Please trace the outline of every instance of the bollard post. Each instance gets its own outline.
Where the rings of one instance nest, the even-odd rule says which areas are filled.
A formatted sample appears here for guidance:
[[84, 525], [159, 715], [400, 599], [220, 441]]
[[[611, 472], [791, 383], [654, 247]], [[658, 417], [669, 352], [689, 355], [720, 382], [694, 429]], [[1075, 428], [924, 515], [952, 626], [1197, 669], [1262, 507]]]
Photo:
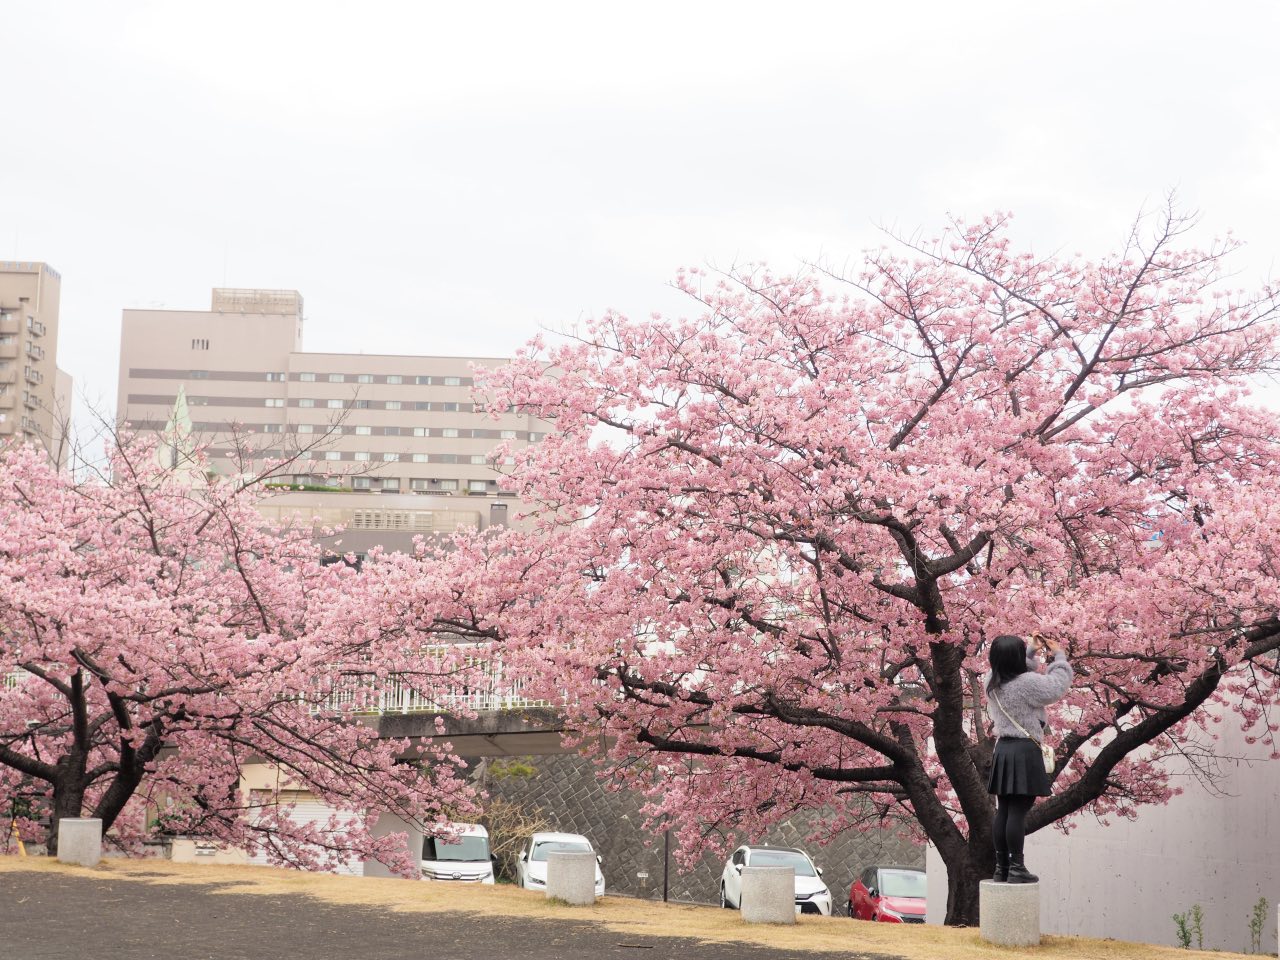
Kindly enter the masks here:
[[980, 882], [979, 896], [980, 934], [982, 939], [997, 945], [1021, 947], [1039, 945], [1041, 940], [1040, 925], [1040, 883], [1023, 884], [998, 883], [988, 879]]
[[740, 907], [742, 918], [746, 923], [795, 924], [795, 870], [790, 867], [760, 866], [744, 866], [741, 876], [742, 883]]
[[588, 852], [570, 852], [566, 853], [551, 853], [548, 858], [546, 897], [550, 899], [560, 899], [570, 904], [580, 906], [595, 904], [595, 886], [596, 854]]
[[58, 850], [57, 857], [59, 862], [84, 866], [95, 866], [101, 861], [102, 839], [102, 822], [100, 818], [65, 818], [59, 821], [58, 830]]

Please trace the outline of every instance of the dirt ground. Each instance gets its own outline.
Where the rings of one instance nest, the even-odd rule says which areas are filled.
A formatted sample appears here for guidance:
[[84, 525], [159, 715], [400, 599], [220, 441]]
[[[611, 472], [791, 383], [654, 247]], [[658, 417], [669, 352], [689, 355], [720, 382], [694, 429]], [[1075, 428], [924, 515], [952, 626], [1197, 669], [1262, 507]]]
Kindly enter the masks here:
[[[795, 952], [729, 943], [707, 943], [689, 939], [625, 936], [597, 924], [572, 920], [543, 920], [452, 912], [402, 913], [366, 905], [339, 905], [296, 894], [217, 896], [234, 890], [235, 883], [140, 885], [143, 875], [94, 877], [45, 870], [0, 872], [0, 957], [9, 960], [255, 960], [296, 957], [317, 960], [459, 960], [594, 958], [690, 958], [694, 960], [782, 960]], [[804, 954], [809, 958], [873, 959], [871, 954]]]
[[587, 909], [558, 904], [539, 894], [514, 888], [314, 874], [261, 867], [177, 864], [162, 860], [109, 859], [90, 869], [62, 865], [49, 858], [0, 857], [0, 960], [435, 960], [571, 960], [602, 957], [697, 960], [1111, 960], [1221, 960], [1240, 955], [1177, 950], [1148, 944], [1046, 935], [1038, 948], [994, 948], [973, 929], [858, 922], [843, 918], [800, 916], [794, 926], [748, 926], [736, 911], [608, 896]]

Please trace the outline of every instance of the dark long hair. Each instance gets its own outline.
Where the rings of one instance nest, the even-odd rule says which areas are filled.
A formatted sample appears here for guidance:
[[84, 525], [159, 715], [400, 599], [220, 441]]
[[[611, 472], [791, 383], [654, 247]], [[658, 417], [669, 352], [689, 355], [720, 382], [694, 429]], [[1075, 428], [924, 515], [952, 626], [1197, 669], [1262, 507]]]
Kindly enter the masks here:
[[989, 652], [991, 674], [987, 684], [987, 692], [999, 687], [1015, 677], [1027, 671], [1027, 651], [1025, 639], [1012, 635], [1000, 635], [993, 640]]

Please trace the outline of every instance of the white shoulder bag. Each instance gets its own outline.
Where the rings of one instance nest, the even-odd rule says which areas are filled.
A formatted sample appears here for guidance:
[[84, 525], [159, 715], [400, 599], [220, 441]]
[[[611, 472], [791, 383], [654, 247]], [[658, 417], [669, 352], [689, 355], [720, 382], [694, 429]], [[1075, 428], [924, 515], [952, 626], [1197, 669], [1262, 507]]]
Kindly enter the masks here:
[[[1044, 768], [1047, 773], [1052, 773], [1056, 766], [1056, 757], [1052, 747], [1041, 739], [1038, 743], [1042, 756]], [[994, 691], [991, 691], [991, 697], [1007, 719], [1028, 739], [1035, 740], [1007, 711], [1000, 702]]]

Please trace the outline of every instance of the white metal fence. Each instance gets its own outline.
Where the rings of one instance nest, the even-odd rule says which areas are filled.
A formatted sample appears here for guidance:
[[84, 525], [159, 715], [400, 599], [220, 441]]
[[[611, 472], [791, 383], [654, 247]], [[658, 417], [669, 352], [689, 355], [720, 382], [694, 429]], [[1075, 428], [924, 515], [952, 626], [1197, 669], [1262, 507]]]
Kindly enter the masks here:
[[[443, 689], [425, 693], [415, 688], [416, 684], [394, 677], [380, 684], [376, 694], [362, 695], [365, 691], [374, 689], [370, 682], [358, 676], [339, 678], [335, 684], [336, 690], [326, 701], [333, 707], [356, 703], [358, 712], [372, 714], [400, 714], [510, 710], [552, 705], [547, 701], [525, 696], [523, 682], [506, 676], [501, 664], [493, 659], [481, 662], [473, 662], [467, 672], [468, 683], [453, 683]], [[20, 670], [2, 675], [2, 689], [16, 689], [29, 675]]]
[[354, 703], [358, 711], [374, 714], [398, 714], [510, 710], [552, 705], [547, 701], [525, 696], [523, 682], [505, 676], [500, 663], [490, 662], [474, 665], [474, 671], [469, 671], [468, 683], [454, 683], [440, 690], [422, 691], [408, 680], [392, 677], [389, 683], [382, 683], [375, 695], [362, 696], [363, 690], [368, 688], [367, 682], [358, 677], [347, 678], [347, 690], [340, 689], [328, 699], [332, 706]]

